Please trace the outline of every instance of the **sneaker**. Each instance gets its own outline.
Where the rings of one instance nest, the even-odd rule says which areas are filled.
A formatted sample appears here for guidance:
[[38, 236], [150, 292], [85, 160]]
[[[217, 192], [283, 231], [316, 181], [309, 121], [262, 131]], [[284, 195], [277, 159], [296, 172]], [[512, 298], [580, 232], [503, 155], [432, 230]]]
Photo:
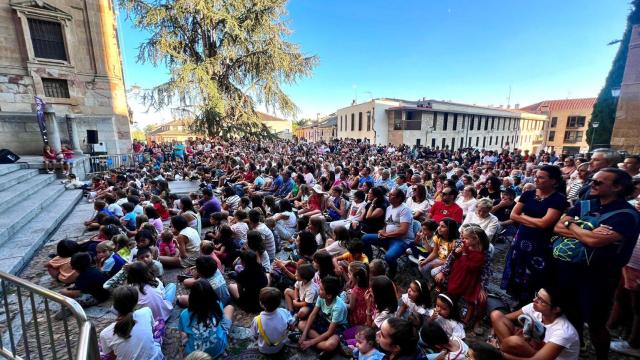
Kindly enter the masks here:
[[636, 348], [632, 348], [627, 341], [621, 340], [619, 341], [612, 341], [610, 345], [610, 350], [627, 355], [635, 357], [640, 357], [640, 349]]

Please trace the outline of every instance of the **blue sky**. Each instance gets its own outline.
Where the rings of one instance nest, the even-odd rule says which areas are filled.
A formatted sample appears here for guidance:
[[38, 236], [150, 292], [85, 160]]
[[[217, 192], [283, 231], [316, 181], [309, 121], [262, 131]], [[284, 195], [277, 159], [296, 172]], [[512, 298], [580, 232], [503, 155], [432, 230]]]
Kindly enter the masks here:
[[[312, 76], [284, 88], [301, 110], [297, 118], [325, 115], [349, 104], [355, 97], [359, 103], [373, 97], [392, 97], [413, 100], [423, 97], [482, 105], [506, 105], [511, 85], [511, 105], [518, 103], [523, 106], [545, 99], [560, 99], [570, 97], [596, 97], [603, 84], [618, 46], [606, 46], [609, 41], [621, 38], [629, 9], [628, 1], [621, 0], [538, 0], [534, 1], [516, 0], [367, 0], [290, 0], [287, 6], [292, 41], [299, 43], [304, 53], [319, 56], [320, 61]], [[119, 22], [127, 87], [134, 84], [149, 87], [166, 80], [166, 70], [136, 63], [137, 46], [147, 37], [120, 17]]]

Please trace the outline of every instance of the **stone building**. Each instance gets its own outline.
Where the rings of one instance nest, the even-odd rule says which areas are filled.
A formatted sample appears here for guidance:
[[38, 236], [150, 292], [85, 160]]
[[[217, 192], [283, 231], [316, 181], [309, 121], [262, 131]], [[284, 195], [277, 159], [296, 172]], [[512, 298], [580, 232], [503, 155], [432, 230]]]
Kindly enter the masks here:
[[549, 125], [545, 132], [545, 149], [549, 151], [554, 151], [559, 154], [564, 153], [570, 154], [583, 153], [587, 152], [589, 148], [586, 137], [586, 131], [589, 125], [596, 98], [578, 98], [576, 99], [552, 100], [545, 100], [522, 108], [522, 110], [537, 114], [546, 115], [549, 119]]
[[619, 150], [625, 150], [633, 154], [640, 154], [640, 48], [640, 25], [637, 25], [632, 28], [632, 33], [619, 97], [617, 111], [611, 139], [611, 146]]
[[337, 124], [337, 117], [334, 113], [316, 122], [315, 122], [307, 126], [297, 128], [294, 135], [299, 139], [304, 139], [308, 141], [315, 142], [321, 141], [328, 142], [336, 138], [337, 130], [336, 128]]
[[[470, 147], [491, 150], [507, 148], [534, 149], [534, 142], [541, 141], [542, 137], [535, 137], [528, 133], [526, 137], [521, 136], [524, 130], [541, 132], [547, 117], [526, 113], [522, 111], [472, 105], [425, 99], [418, 101], [382, 98], [344, 108], [337, 110], [338, 122], [338, 139], [351, 138], [371, 141], [377, 144], [403, 144], [455, 149]], [[521, 122], [524, 117], [528, 122]]]
[[49, 141], [53, 148], [59, 149], [61, 143], [69, 143], [76, 151], [89, 152], [93, 149], [89, 142], [96, 133], [102, 150], [112, 154], [129, 152], [131, 146], [130, 117], [126, 100], [114, 9], [112, 0], [0, 0], [0, 142], [2, 148], [8, 148], [20, 154], [42, 154], [43, 141], [36, 117], [34, 97], [39, 96], [46, 104], [44, 110]]

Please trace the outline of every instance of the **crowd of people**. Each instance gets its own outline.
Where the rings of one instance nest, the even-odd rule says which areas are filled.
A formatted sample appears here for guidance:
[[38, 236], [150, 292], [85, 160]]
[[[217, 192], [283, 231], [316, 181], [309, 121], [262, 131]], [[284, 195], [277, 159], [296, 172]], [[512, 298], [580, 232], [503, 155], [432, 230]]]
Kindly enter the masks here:
[[[361, 359], [575, 359], [592, 347], [598, 359], [607, 359], [610, 350], [640, 357], [640, 248], [636, 246], [640, 230], [640, 158], [606, 149], [570, 156], [541, 151], [539, 155], [506, 146], [503, 151], [454, 150], [402, 145], [378, 146], [350, 140], [314, 143], [302, 141], [253, 142], [198, 139], [183, 143], [133, 143], [137, 166], [113, 169], [93, 178], [85, 191], [96, 212], [84, 225], [98, 233], [82, 242], [62, 240], [47, 267], [52, 277], [69, 285], [62, 292], [87, 308], [112, 298], [118, 320], [99, 334], [103, 358], [159, 359], [167, 321], [175, 307], [181, 307], [178, 325], [186, 358], [213, 358], [225, 354], [235, 313], [239, 310], [256, 316], [251, 325], [259, 352], [273, 355], [287, 346], [316, 350], [320, 359], [339, 355]], [[181, 197], [171, 192], [170, 181], [197, 181], [201, 190]], [[181, 268], [177, 283], [162, 279], [165, 268]], [[506, 249], [506, 257], [497, 256], [497, 247]], [[185, 295], [175, 295], [178, 288], [186, 289]], [[500, 300], [499, 286], [507, 298]]]

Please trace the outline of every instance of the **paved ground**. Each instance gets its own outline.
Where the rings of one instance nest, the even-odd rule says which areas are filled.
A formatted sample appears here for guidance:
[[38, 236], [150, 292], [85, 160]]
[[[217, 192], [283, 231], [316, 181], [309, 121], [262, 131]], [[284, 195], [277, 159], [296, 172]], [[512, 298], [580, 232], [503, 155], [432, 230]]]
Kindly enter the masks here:
[[[54, 281], [49, 277], [44, 267], [48, 259], [48, 254], [55, 251], [55, 245], [60, 239], [82, 240], [94, 234], [84, 232], [82, 222], [90, 216], [92, 211], [92, 204], [88, 203], [83, 199], [67, 219], [45, 245], [36, 255], [22, 273], [21, 277], [47, 288], [58, 290], [62, 288], [61, 284]], [[234, 320], [234, 324], [231, 335], [231, 341], [226, 359], [267, 359], [258, 353], [248, 328], [254, 315], [237, 310]], [[178, 343], [178, 334], [176, 330], [176, 320], [180, 310], [175, 308], [169, 321], [167, 333], [163, 347], [163, 352], [168, 359], [178, 359], [182, 358]], [[111, 303], [107, 302], [85, 310], [87, 315], [95, 325], [98, 332], [114, 321], [115, 315], [110, 311]], [[73, 340], [78, 332], [70, 323], [69, 328], [66, 332], [63, 322], [53, 321], [55, 347], [60, 350], [65, 347], [64, 334], [68, 332]], [[279, 359], [317, 359], [317, 353], [311, 350], [303, 352], [295, 348], [285, 347], [285, 351], [272, 358]], [[409, 281], [417, 275], [410, 267], [403, 267], [396, 280], [399, 287], [405, 288]], [[500, 270], [504, 263], [506, 245], [498, 245], [493, 265]], [[45, 310], [43, 305], [40, 301], [36, 306], [38, 310], [36, 315], [41, 327], [45, 326]], [[166, 270], [163, 282], [175, 282], [178, 270]], [[492, 280], [491, 291], [501, 293], [497, 286], [502, 271], [496, 271]], [[48, 342], [44, 338], [44, 358], [51, 358]], [[0, 309], [0, 330], [4, 331], [7, 326], [2, 318], [4, 314], [4, 309]], [[484, 338], [467, 337], [467, 342], [484, 341]], [[612, 353], [611, 359], [632, 359]], [[27, 331], [32, 331], [34, 325], [31, 319], [29, 324]], [[36, 339], [29, 338], [33, 350]], [[489, 327], [485, 323], [485, 335], [490, 331]], [[185, 293], [184, 289], [179, 288], [178, 293]], [[592, 352], [583, 358], [592, 358]], [[57, 310], [53, 305], [51, 311]]]

